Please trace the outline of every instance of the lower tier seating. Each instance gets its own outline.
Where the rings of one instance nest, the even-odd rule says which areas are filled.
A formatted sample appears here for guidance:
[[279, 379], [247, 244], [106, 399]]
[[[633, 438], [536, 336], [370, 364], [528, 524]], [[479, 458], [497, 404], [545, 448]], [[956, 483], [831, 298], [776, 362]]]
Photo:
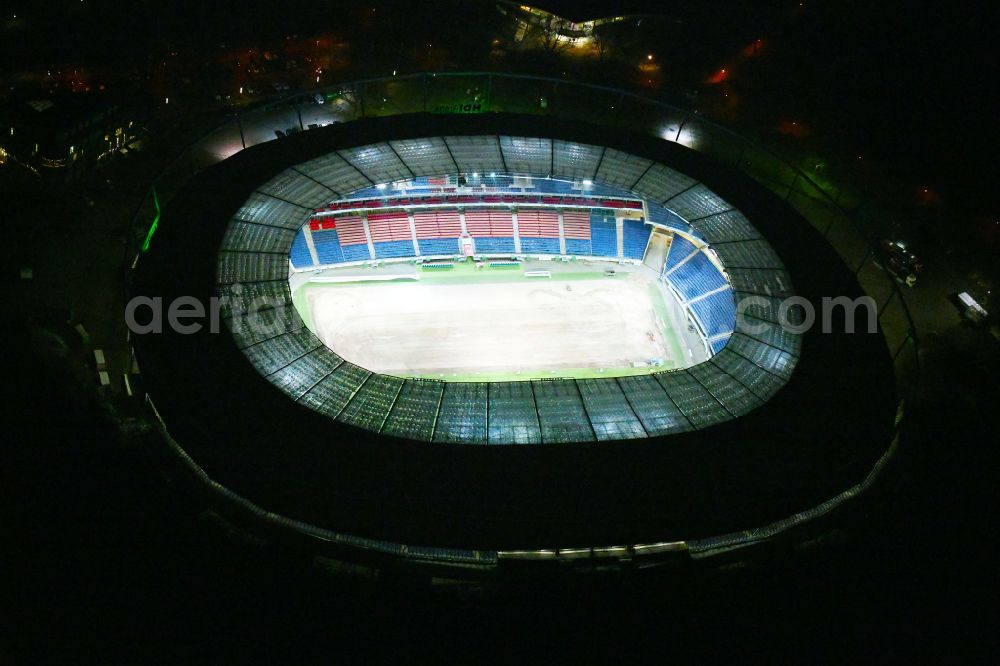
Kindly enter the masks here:
[[623, 220], [623, 253], [626, 258], [636, 259], [640, 260], [643, 259], [648, 241], [651, 231], [651, 227], [640, 221], [629, 219]]
[[525, 253], [560, 254], [560, 244], [558, 238], [521, 238], [521, 251]]
[[474, 237], [475, 249], [477, 253], [513, 253], [515, 250], [513, 237], [499, 238], [488, 238]]
[[590, 228], [592, 251], [593, 256], [607, 256], [614, 257], [618, 256], [616, 221], [613, 215], [609, 216], [595, 210], [591, 215]]
[[702, 295], [725, 286], [728, 284], [725, 278], [703, 252], [699, 252], [687, 261], [680, 265], [666, 277], [687, 302]]
[[422, 239], [418, 240], [419, 249], [421, 254], [429, 256], [438, 255], [452, 255], [459, 252], [460, 248], [458, 238], [440, 238], [438, 239]]

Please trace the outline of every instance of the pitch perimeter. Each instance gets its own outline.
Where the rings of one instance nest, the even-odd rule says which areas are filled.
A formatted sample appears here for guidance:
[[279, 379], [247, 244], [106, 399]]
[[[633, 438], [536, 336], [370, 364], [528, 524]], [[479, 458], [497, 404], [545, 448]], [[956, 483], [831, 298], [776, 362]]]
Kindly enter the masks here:
[[417, 281], [365, 282], [345, 284], [309, 284], [301, 288], [295, 300], [311, 328], [326, 345], [347, 360], [375, 372], [403, 377], [419, 377], [455, 381], [507, 381], [554, 377], [581, 378], [638, 374], [684, 366], [679, 336], [657, 289], [639, 272], [608, 277], [598, 272], [554, 274], [555, 279], [524, 277], [520, 271], [477, 273], [458, 271], [445, 275], [420, 271], [427, 278]]

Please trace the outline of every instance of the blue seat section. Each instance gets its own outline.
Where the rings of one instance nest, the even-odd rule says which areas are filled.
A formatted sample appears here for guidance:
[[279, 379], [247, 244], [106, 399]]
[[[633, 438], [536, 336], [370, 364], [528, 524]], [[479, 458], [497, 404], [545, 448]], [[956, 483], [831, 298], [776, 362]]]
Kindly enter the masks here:
[[423, 176], [412, 179], [409, 184], [409, 189], [429, 189], [430, 187], [429, 181], [427, 177]]
[[699, 252], [691, 259], [680, 266], [666, 278], [682, 296], [686, 300], [691, 300], [701, 295], [727, 285], [727, 281], [714, 265], [710, 261], [703, 252]]
[[471, 185], [483, 185], [489, 188], [497, 188], [510, 189], [513, 183], [512, 176], [502, 175], [491, 176], [487, 174], [481, 175], [477, 178], [473, 178], [467, 174], [467, 182]]
[[296, 235], [290, 250], [290, 257], [293, 267], [297, 269], [311, 267], [313, 264], [306, 241], [304, 229], [300, 229]]
[[427, 239], [417, 240], [421, 255], [453, 255], [461, 251], [457, 238], [449, 238], [447, 239]]
[[412, 241], [408, 240], [399, 240], [393, 241], [377, 242], [373, 244], [377, 258], [391, 258], [410, 257], [414, 256], [414, 249]]
[[643, 222], [629, 219], [623, 221], [623, 253], [626, 258], [639, 259], [643, 258], [651, 231], [651, 227]]
[[730, 332], [734, 329], [736, 313], [736, 306], [732, 291], [727, 289], [695, 303], [690, 306], [693, 312], [703, 325], [707, 337], [712, 337], [721, 334]]
[[573, 188], [573, 183], [567, 181], [550, 179], [533, 179], [534, 191], [546, 194], [559, 194], [578, 195], [582, 191]]
[[591, 242], [590, 240], [582, 239], [574, 239], [566, 238], [566, 254], [571, 255], [593, 256]]
[[[597, 183], [584, 187], [580, 184], [565, 180], [534, 177], [530, 179], [530, 187], [524, 188], [514, 186], [514, 177], [507, 175], [492, 176], [478, 172], [475, 176], [465, 173], [467, 187], [478, 189], [484, 186], [492, 189], [517, 193], [528, 193], [562, 195], [581, 195], [614, 198], [636, 198], [637, 195], [623, 188]], [[350, 193], [341, 198], [348, 200], [384, 198], [390, 196], [399, 196], [399, 192], [392, 188], [379, 189], [374, 185]], [[441, 190], [440, 178], [433, 179], [438, 183], [432, 185], [429, 177], [421, 176], [407, 181], [406, 190], [416, 194], [429, 191]], [[672, 226], [686, 230], [690, 227], [675, 225], [686, 224], [681, 218], [666, 211], [677, 219]], [[458, 185], [453, 177], [445, 187], [452, 189]]]
[[594, 183], [589, 187], [585, 188], [582, 192], [585, 195], [618, 198], [626, 197], [631, 198], [636, 198], [636, 195], [625, 189], [607, 185], [600, 183]]
[[574, 183], [565, 180], [536, 178], [531, 181], [534, 186], [530, 191], [546, 194], [582, 195], [615, 198], [636, 198], [635, 194], [625, 189], [594, 182], [588, 187], [574, 187]]
[[649, 221], [688, 233], [693, 235], [692, 227], [682, 218], [675, 213], [658, 204], [651, 202], [647, 202]]
[[678, 235], [674, 235], [669, 250], [667, 260], [664, 267], [664, 273], [669, 271], [679, 264], [689, 255], [697, 249], [695, 245], [682, 236]]
[[320, 264], [328, 264], [344, 262], [345, 260], [344, 253], [340, 244], [338, 235], [335, 229], [329, 230], [313, 231], [312, 234], [314, 244]]
[[393, 191], [390, 188], [380, 189], [375, 186], [372, 186], [352, 192], [345, 199], [367, 199], [380, 198], [392, 195]]
[[521, 238], [521, 251], [527, 253], [560, 254], [560, 244], [558, 238]]
[[617, 257], [617, 235], [615, 219], [612, 213], [598, 209], [592, 211], [590, 220], [592, 255], [597, 256]]
[[488, 238], [474, 237], [475, 252], [480, 253], [514, 253], [514, 241], [513, 237]]
[[720, 338], [710, 343], [711, 348], [713, 355], [718, 353], [725, 347], [731, 337], [726, 337]]
[[356, 244], [354, 245], [350, 245], [342, 246], [343, 256], [343, 261], [354, 261], [367, 260], [371, 259], [367, 244]]

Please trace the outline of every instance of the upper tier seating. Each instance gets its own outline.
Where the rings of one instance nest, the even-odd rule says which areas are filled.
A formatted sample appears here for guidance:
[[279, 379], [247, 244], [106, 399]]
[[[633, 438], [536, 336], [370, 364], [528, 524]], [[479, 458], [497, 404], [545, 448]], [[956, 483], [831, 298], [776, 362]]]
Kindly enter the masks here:
[[465, 211], [465, 220], [468, 233], [475, 238], [513, 238], [513, 219], [510, 209], [473, 209]]
[[692, 227], [685, 220], [666, 208], [650, 201], [647, 206], [649, 215], [650, 222], [666, 226], [672, 229], [680, 230], [688, 233], [692, 233]]

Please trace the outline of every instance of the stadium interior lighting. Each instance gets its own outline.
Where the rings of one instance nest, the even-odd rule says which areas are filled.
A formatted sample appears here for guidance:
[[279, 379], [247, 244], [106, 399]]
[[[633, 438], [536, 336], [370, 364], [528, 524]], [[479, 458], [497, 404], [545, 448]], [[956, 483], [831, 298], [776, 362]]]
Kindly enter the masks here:
[[[685, 369], [706, 362], [725, 347], [734, 329], [732, 286], [721, 268], [724, 259], [707, 253], [695, 230], [679, 214], [642, 201], [658, 201], [691, 185], [690, 178], [661, 165], [647, 193], [624, 190], [621, 184], [634, 182], [639, 174], [617, 155], [602, 161], [611, 184], [591, 176], [599, 165], [597, 147], [575, 143], [558, 147], [544, 139], [515, 136], [466, 138], [467, 145], [500, 146], [510, 160], [523, 159], [514, 173], [489, 171], [492, 186], [506, 193], [502, 200], [491, 194], [460, 202], [441, 200], [429, 191], [456, 189], [478, 182], [484, 172], [459, 170], [457, 175], [426, 173], [408, 182], [401, 200], [360, 190], [356, 197], [348, 195], [350, 214], [335, 213], [336, 237], [324, 226], [329, 212], [341, 209], [345, 201], [330, 202], [317, 190], [323, 221], [313, 219], [297, 233], [288, 284], [305, 327], [332, 353], [358, 367], [400, 381], [433, 378], [447, 383], [477, 381], [510, 382], [566, 378], [604, 380]], [[396, 152], [378, 143], [353, 149], [350, 159], [371, 165]], [[715, 195], [700, 191], [674, 203], [692, 216], [686, 206], [727, 208]], [[573, 323], [556, 337], [546, 330], [553, 318]], [[370, 189], [382, 191], [394, 180], [387, 170]], [[670, 247], [676, 271], [661, 279]], [[444, 154], [439, 142], [415, 140]], [[457, 309], [466, 315], [458, 320], [446, 314]], [[518, 317], [493, 317], [502, 312], [518, 312]], [[689, 296], [680, 300], [667, 284]], [[562, 169], [584, 171], [576, 179]], [[589, 198], [583, 205], [571, 190]], [[333, 186], [334, 191], [350, 191], [350, 186]], [[604, 198], [592, 200], [595, 186]], [[638, 211], [653, 218], [646, 225]], [[702, 324], [688, 327], [691, 316]], [[612, 336], [603, 342], [597, 330]]]

